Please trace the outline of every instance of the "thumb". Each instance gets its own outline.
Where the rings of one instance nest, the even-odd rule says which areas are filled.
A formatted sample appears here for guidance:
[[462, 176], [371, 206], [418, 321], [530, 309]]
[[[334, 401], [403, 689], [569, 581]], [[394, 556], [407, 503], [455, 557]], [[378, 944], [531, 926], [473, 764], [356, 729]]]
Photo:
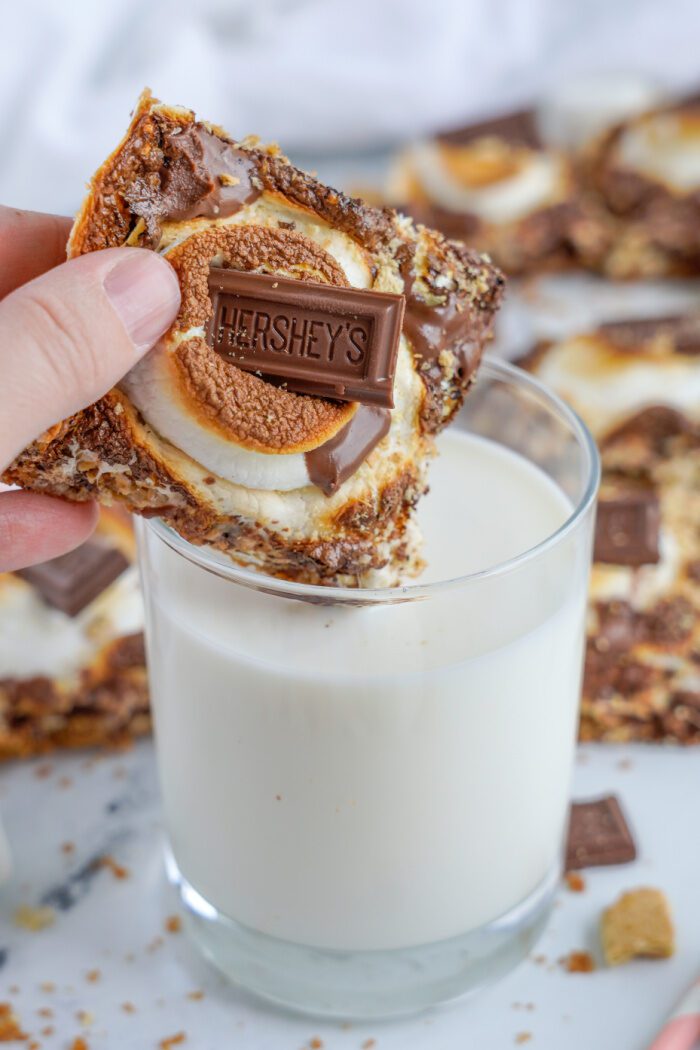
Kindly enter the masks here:
[[91, 253], [61, 265], [17, 289], [0, 302], [0, 470], [43, 431], [60, 420], [97, 400], [135, 364], [173, 322], [180, 304], [179, 283], [170, 265], [153, 251], [133, 248], [117, 248]]

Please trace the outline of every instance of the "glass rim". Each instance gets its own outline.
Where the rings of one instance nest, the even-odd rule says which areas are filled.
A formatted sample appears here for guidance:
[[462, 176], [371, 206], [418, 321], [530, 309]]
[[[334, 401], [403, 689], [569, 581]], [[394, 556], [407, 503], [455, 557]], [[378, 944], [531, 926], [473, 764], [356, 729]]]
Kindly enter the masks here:
[[138, 517], [137, 521], [142, 523], [178, 554], [207, 571], [243, 586], [277, 596], [310, 602], [343, 605], [387, 605], [425, 599], [452, 589], [508, 574], [544, 555], [575, 530], [595, 500], [600, 482], [600, 459], [598, 449], [591, 432], [575, 410], [547, 386], [529, 373], [507, 361], [493, 357], [486, 357], [480, 366], [479, 375], [531, 390], [546, 403], [551, 413], [563, 417], [586, 456], [586, 483], [581, 496], [564, 522], [540, 542], [512, 557], [482, 570], [424, 584], [417, 582], [382, 588], [358, 588], [300, 583], [276, 578], [238, 565], [221, 552], [191, 544], [163, 521], [155, 517]]

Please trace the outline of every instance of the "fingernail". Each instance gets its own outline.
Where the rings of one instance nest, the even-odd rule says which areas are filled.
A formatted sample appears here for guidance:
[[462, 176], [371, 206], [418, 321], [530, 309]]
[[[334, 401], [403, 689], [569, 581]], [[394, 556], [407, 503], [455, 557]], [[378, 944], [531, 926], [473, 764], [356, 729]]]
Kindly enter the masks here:
[[111, 269], [104, 280], [105, 292], [125, 327], [139, 355], [145, 353], [163, 334], [175, 319], [180, 305], [180, 287], [175, 273], [168, 263], [154, 252], [144, 249], [133, 249]]

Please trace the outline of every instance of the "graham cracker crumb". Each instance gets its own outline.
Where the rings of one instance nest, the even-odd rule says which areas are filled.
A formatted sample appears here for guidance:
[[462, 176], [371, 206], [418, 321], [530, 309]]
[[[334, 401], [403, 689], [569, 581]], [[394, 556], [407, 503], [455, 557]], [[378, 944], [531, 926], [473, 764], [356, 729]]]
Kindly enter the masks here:
[[37, 779], [45, 779], [49, 777], [53, 772], [53, 766], [49, 763], [44, 763], [35, 768], [34, 774]]
[[49, 907], [33, 907], [26, 905], [22, 905], [16, 911], [14, 915], [14, 921], [16, 925], [29, 931], [36, 932], [53, 924], [55, 920], [55, 912], [53, 908]]
[[77, 1036], [73, 1041], [71, 1045], [70, 1050], [89, 1050], [88, 1044], [83, 1037]]
[[186, 1041], [186, 1035], [184, 1031], [180, 1031], [174, 1035], [163, 1039], [160, 1041], [159, 1046], [160, 1050], [171, 1050], [172, 1047], [182, 1044]]
[[587, 886], [583, 877], [580, 873], [572, 871], [565, 873], [565, 879], [568, 888], [571, 892], [580, 893], [584, 891]]
[[179, 915], [171, 915], [165, 919], [165, 930], [170, 933], [179, 933], [182, 928], [182, 921]]
[[54, 1034], [55, 1030], [54, 1026], [48, 1025], [41, 1029], [41, 1035], [48, 1038]]
[[94, 1022], [94, 1016], [89, 1012], [85, 1010], [80, 1010], [76, 1012], [76, 1018], [83, 1026], [88, 1027]]
[[101, 971], [98, 969], [94, 969], [87, 972], [85, 976], [87, 981], [91, 983], [95, 983], [99, 981], [101, 977]]
[[674, 928], [667, 899], [661, 890], [651, 888], [639, 888], [625, 893], [612, 905], [603, 912], [601, 923], [601, 937], [605, 961], [610, 966], [622, 964], [636, 957], [665, 958], [672, 956], [675, 949]]
[[30, 1037], [22, 1031], [20, 1021], [13, 1011], [11, 1004], [7, 1003], [0, 1003], [0, 1042], [22, 1041], [26, 1040]]
[[122, 880], [128, 878], [130, 874], [129, 870], [125, 867], [121, 865], [110, 855], [105, 855], [98, 859], [98, 866], [108, 868], [112, 873], [116, 879]]
[[372, 1050], [376, 1045], [376, 1040], [373, 1038], [368, 1038], [362, 1045], [362, 1050]]
[[56, 986], [54, 982], [47, 981], [40, 984], [40, 990], [46, 993], [52, 993], [56, 990]]
[[323, 1050], [323, 1041], [317, 1037], [313, 1037], [309, 1042], [310, 1050]]
[[589, 952], [575, 950], [559, 961], [565, 970], [570, 973], [588, 973], [593, 972], [596, 968], [595, 961]]
[[531, 1041], [532, 1037], [532, 1033], [527, 1031], [523, 1031], [516, 1034], [514, 1042], [517, 1044], [523, 1044]]
[[65, 854], [69, 855], [75, 853], [75, 844], [69, 841], [65, 842], [61, 845], [61, 851]]
[[55, 1012], [50, 1008], [45, 1007], [39, 1008], [36, 1012], [39, 1017], [46, 1018], [53, 1018]]
[[133, 1003], [127, 1001], [121, 1004], [122, 1011], [128, 1014], [132, 1014], [136, 1012], [136, 1008]]
[[194, 1001], [200, 1001], [204, 998], [204, 994], [205, 994], [203, 990], [194, 990], [186, 994], [188, 999]]

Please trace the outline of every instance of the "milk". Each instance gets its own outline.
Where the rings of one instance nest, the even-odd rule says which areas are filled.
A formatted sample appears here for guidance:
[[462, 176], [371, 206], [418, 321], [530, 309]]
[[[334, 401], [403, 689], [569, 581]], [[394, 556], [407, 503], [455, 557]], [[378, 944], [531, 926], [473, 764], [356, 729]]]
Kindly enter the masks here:
[[[503, 915], [537, 890], [559, 863], [575, 734], [580, 678], [588, 551], [574, 536], [513, 568], [462, 585], [444, 582], [423, 600], [380, 606], [350, 607], [303, 602], [258, 592], [205, 571], [172, 550], [146, 527], [142, 553], [147, 580], [149, 661], [164, 805], [174, 858], [185, 879], [218, 911], [255, 930], [296, 944], [342, 950], [394, 949], [428, 944], [467, 933]], [[440, 437], [440, 458], [432, 465], [431, 490], [419, 511], [430, 565], [421, 584], [485, 570], [521, 554], [553, 534], [571, 514], [570, 502], [547, 476], [519, 455], [481, 438], [454, 429]]]

